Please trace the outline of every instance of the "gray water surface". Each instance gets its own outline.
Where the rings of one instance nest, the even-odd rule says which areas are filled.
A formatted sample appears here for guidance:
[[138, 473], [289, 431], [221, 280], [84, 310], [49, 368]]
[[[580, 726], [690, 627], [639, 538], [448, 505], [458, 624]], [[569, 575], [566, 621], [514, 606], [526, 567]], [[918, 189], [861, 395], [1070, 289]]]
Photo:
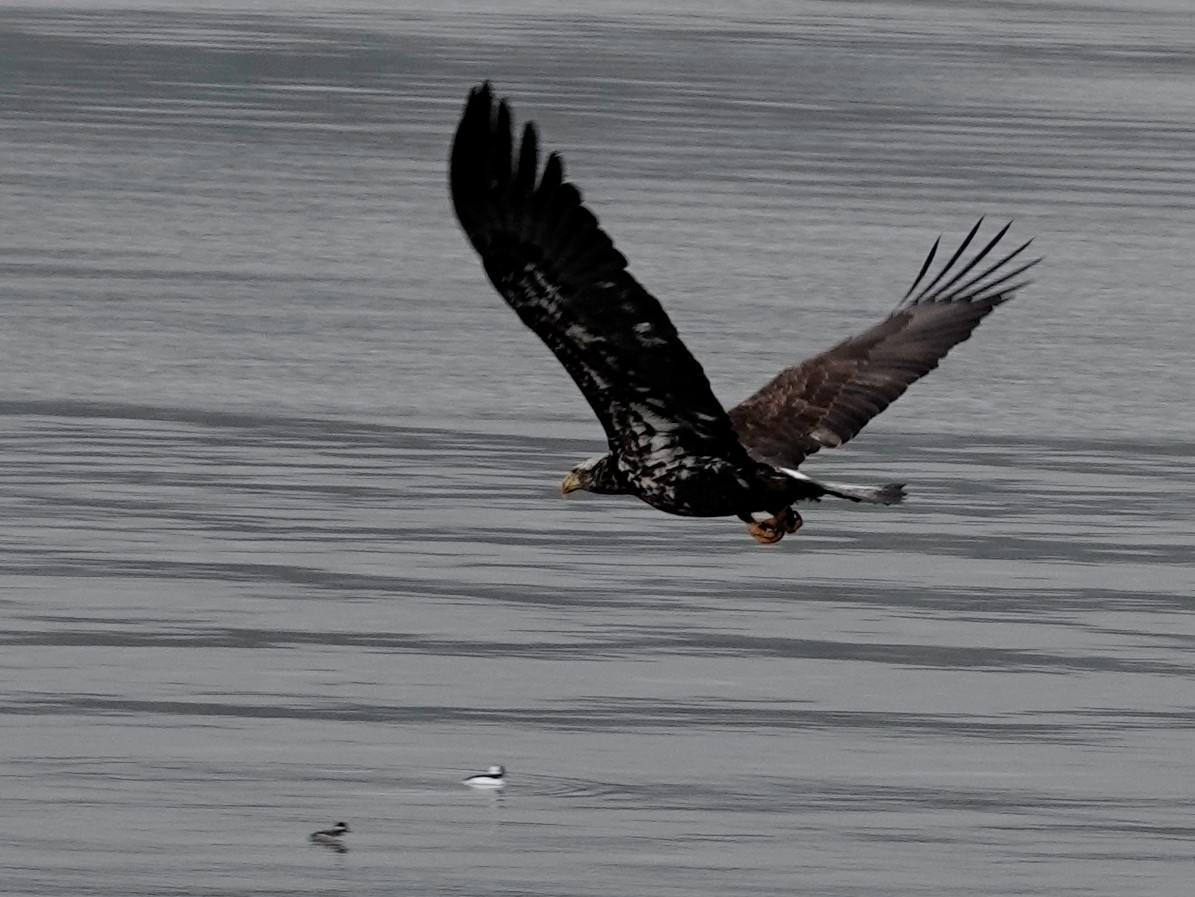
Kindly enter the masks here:
[[[1195, 274], [1195, 22], [1183, 3], [830, 3], [781, 4], [470, 7], [193, 4], [142, 10], [40, 3], [0, 9], [0, 779], [0, 888], [6, 895], [491, 894], [532, 895], [1188, 895], [1195, 870], [1195, 622], [1191, 289]], [[562, 472], [603, 448], [600, 428], [559, 366], [495, 295], [449, 212], [446, 149], [467, 89], [486, 77], [543, 131], [644, 284], [659, 296], [728, 404], [791, 363], [875, 321], [897, 302], [939, 232], [950, 246], [984, 213], [1044, 254], [1035, 283], [847, 447], [812, 458], [807, 469], [834, 479], [908, 482], [911, 499], [899, 508], [811, 506], [800, 534], [763, 549], [735, 521], [668, 518], [633, 500], [557, 493]], [[512, 772], [502, 795], [470, 792], [459, 779], [498, 761]], [[344, 855], [307, 845], [306, 834], [342, 818], [353, 827]]]

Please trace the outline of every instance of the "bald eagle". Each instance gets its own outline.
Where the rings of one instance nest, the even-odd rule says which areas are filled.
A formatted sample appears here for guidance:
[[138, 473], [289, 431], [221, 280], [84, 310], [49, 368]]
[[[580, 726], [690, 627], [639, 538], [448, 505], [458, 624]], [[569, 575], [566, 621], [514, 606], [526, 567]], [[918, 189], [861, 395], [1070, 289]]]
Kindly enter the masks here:
[[541, 169], [537, 127], [528, 122], [516, 146], [508, 103], [497, 102], [488, 81], [470, 91], [450, 152], [450, 189], [456, 215], [493, 285], [523, 321], [552, 351], [577, 384], [606, 431], [608, 452], [578, 465], [563, 478], [561, 490], [634, 495], [660, 511], [694, 517], [738, 516], [759, 543], [775, 543], [803, 524], [792, 504], [828, 496], [876, 504], [897, 504], [905, 495], [903, 484], [860, 486], [820, 482], [797, 471], [803, 460], [821, 448], [842, 445], [971, 334], [979, 322], [1026, 283], [1016, 280], [1038, 260], [1015, 262], [1030, 243], [992, 255], [1011, 225], [1006, 225], [967, 260], [963, 256], [979, 230], [981, 219], [934, 277], [926, 278], [941, 240], [935, 242], [911, 288], [891, 314], [875, 326], [784, 371], [728, 413], [716, 399], [702, 367], [685, 346], [659, 302], [628, 273], [626, 261], [566, 177], [560, 154], [550, 153]]

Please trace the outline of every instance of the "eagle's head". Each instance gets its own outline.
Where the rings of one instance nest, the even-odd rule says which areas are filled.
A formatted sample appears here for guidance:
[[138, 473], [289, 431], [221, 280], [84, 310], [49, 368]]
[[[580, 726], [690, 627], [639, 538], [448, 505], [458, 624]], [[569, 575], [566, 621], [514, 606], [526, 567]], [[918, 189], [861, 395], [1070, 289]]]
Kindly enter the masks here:
[[604, 494], [625, 494], [629, 490], [624, 484], [611, 455], [607, 454], [586, 460], [566, 474], [561, 483], [561, 494], [566, 495], [574, 491], [581, 490]]

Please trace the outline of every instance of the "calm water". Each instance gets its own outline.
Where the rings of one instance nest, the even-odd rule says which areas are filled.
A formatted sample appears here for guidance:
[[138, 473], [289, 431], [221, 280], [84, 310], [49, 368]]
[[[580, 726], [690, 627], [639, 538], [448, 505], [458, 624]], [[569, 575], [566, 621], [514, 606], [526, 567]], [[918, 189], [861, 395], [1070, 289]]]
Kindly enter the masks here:
[[[1188, 895], [1195, 870], [1195, 497], [1191, 285], [1195, 276], [1195, 22], [1184, 3], [755, 3], [669, 8], [626, 1], [595, 13], [529, 1], [498, 14], [459, 3], [441, 13], [354, 6], [205, 3], [140, 12], [39, 2], [0, 10], [0, 209], [0, 891], [7, 895], [449, 894], [454, 895]], [[902, 508], [812, 507], [800, 536], [761, 549], [733, 522], [671, 519], [631, 500], [558, 496], [558, 476], [601, 447], [600, 429], [559, 367], [492, 292], [447, 208], [446, 147], [467, 88], [487, 76], [544, 130], [642, 280], [661, 297], [727, 403], [738, 400], [780, 368], [879, 318], [900, 296], [936, 234], [961, 235], [982, 212], [1039, 241], [1038, 281], [846, 449], [817, 456], [809, 469], [843, 479], [908, 481], [913, 496]], [[458, 779], [497, 761], [510, 767], [513, 783], [500, 798], [468, 791]], [[344, 818], [354, 828], [344, 855], [306, 845], [305, 833]]]

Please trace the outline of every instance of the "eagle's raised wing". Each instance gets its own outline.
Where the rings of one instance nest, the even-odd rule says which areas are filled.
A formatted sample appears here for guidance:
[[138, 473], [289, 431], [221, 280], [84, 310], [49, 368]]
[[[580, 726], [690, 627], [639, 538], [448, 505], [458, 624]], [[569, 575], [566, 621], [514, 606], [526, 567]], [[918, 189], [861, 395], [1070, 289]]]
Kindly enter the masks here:
[[549, 346], [580, 388], [600, 420], [613, 447], [635, 438], [643, 451], [661, 433], [671, 449], [741, 452], [729, 417], [718, 402], [699, 363], [686, 348], [660, 304], [626, 270], [626, 260], [582, 203], [580, 191], [565, 181], [561, 156], [551, 153], [540, 173], [537, 130], [528, 122], [518, 148], [513, 142], [511, 113], [505, 101], [496, 103], [488, 82], [471, 91], [450, 152], [450, 185], [455, 212], [494, 286], [524, 322]]
[[914, 293], [926, 275], [941, 241], [936, 241], [916, 279], [895, 311], [878, 325], [780, 373], [772, 381], [729, 412], [741, 440], [753, 458], [793, 469], [821, 447], [833, 447], [846, 443], [917, 380], [935, 368], [952, 347], [967, 339], [982, 319], [1026, 283], [1013, 281], [1039, 260], [1011, 265], [1030, 243], [1024, 244], [974, 272], [1008, 232], [1008, 224], [965, 264], [958, 262], [978, 231], [981, 218], [939, 273], [918, 292]]

